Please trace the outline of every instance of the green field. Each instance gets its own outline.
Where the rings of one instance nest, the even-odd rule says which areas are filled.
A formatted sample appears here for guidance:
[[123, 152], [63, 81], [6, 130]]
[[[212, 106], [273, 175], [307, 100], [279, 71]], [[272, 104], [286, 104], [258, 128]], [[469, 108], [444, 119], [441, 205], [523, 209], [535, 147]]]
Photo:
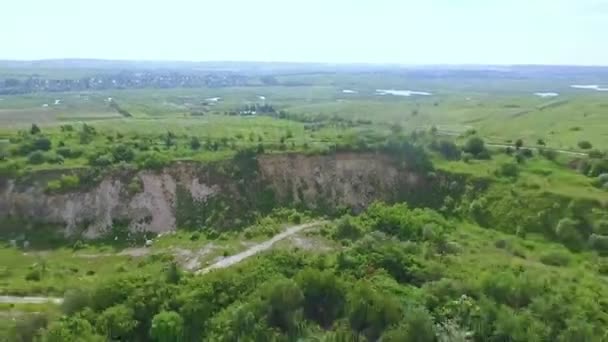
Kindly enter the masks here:
[[[120, 223], [113, 222], [112, 233], [90, 241], [80, 236], [61, 236], [52, 223], [28, 222], [7, 215], [0, 218], [0, 300], [0, 341], [9, 341], [349, 341], [492, 342], [563, 341], [605, 341], [608, 337], [608, 122], [608, 93], [569, 87], [600, 82], [586, 71], [577, 76], [462, 73], [394, 70], [352, 71], [246, 72], [244, 86], [185, 87], [92, 90], [76, 92], [31, 92], [0, 96], [0, 185], [25, 187], [34, 181], [46, 186], [45, 196], [89, 190], [107, 173], [122, 171], [161, 171], [173, 162], [187, 160], [213, 167], [219, 159], [239, 171], [221, 175], [234, 178], [235, 195], [254, 199], [243, 213], [234, 198], [223, 198], [213, 205], [186, 207], [193, 218], [203, 210], [206, 218], [230, 216], [226, 222], [189, 220], [175, 231], [161, 236], [123, 231]], [[409, 178], [425, 180], [424, 194], [398, 188], [396, 198], [412, 198], [412, 203], [374, 203], [362, 211], [318, 199], [319, 206], [280, 202], [274, 198], [245, 197], [245, 183], [258, 174], [257, 155], [285, 153], [332, 156], [346, 151], [390, 158]], [[106, 69], [2, 69], [0, 76], [25, 80], [34, 72], [47, 78], [76, 79], [110, 71]], [[225, 267], [206, 269], [258, 248], [305, 222], [316, 223]], [[64, 297], [63, 305], [14, 303], [7, 295]], [[430, 95], [379, 95], [378, 89], [426, 92]], [[558, 92], [556, 97], [537, 97], [534, 92]], [[130, 182], [128, 191], [141, 192], [141, 184]], [[276, 204], [273, 208], [259, 209], [267, 202]]]

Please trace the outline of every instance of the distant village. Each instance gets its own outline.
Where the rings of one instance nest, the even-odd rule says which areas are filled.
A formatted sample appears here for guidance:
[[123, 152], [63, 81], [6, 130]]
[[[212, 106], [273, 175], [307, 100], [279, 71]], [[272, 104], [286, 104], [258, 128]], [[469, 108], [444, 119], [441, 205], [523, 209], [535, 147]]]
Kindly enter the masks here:
[[0, 95], [29, 93], [34, 92], [56, 92], [137, 88], [167, 88], [222, 87], [247, 85], [248, 77], [241, 75], [227, 72], [221, 73], [193, 74], [174, 72], [120, 72], [113, 74], [105, 74], [77, 79], [50, 79], [41, 77], [37, 75], [33, 75], [25, 79], [8, 78], [0, 80]]

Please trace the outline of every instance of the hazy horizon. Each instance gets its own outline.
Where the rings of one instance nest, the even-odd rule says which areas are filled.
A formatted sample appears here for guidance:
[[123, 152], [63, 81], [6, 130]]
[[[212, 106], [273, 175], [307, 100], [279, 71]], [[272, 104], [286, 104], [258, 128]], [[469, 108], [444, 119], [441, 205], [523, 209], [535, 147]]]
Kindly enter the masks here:
[[218, 2], [187, 0], [153, 3], [138, 0], [126, 2], [111, 0], [101, 2], [24, 0], [7, 4], [0, 15], [0, 39], [4, 42], [0, 52], [0, 60], [29, 61], [56, 59], [91, 59], [120, 61], [191, 62], [258, 62], [348, 64], [389, 64], [418, 66], [433, 65], [525, 65], [608, 66], [608, 47], [600, 43], [608, 27], [608, 0], [514, 0], [508, 3], [500, 1], [462, 0], [457, 4], [448, 0], [413, 1], [381, 0], [372, 3], [341, 0], [326, 2], [320, 0], [296, 1], [263, 0], [256, 2], [231, 0]]

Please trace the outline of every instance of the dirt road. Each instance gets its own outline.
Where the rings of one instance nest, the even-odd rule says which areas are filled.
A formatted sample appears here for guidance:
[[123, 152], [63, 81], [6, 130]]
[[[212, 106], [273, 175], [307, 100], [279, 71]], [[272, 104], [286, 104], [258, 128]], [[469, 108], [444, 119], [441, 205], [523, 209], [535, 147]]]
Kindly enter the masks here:
[[[313, 222], [289, 227], [282, 232], [263, 242], [254, 245], [242, 252], [222, 259], [211, 265], [196, 272], [196, 274], [205, 274], [215, 269], [219, 269], [228, 267], [266, 250], [272, 247], [275, 243], [295, 234], [305, 229], [320, 225], [322, 222]], [[47, 303], [60, 304], [63, 302], [63, 298], [51, 297], [47, 297], [27, 296], [23, 297], [15, 296], [0, 296], [0, 303], [5, 304], [43, 304]]]

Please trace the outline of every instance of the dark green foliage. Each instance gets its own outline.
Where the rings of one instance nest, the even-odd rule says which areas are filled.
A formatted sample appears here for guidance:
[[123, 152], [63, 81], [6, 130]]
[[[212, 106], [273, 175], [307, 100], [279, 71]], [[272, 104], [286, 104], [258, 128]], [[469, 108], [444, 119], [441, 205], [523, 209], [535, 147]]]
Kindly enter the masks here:
[[30, 134], [34, 135], [37, 134], [41, 133], [41, 129], [35, 124], [32, 124], [30, 130]]
[[608, 253], [608, 235], [592, 234], [589, 237], [589, 246], [594, 249], [596, 250], [603, 255], [607, 255]]
[[463, 152], [470, 153], [474, 157], [478, 159], [489, 159], [489, 153], [486, 148], [483, 139], [478, 137], [474, 136], [467, 140], [463, 148]]
[[104, 342], [105, 338], [95, 332], [93, 326], [85, 319], [78, 317], [64, 317], [58, 321], [51, 323], [48, 327], [45, 333], [45, 342], [63, 342], [68, 341], [91, 342]]
[[133, 316], [134, 312], [131, 308], [125, 305], [120, 304], [108, 308], [102, 312], [97, 319], [97, 323], [96, 323], [98, 330], [104, 334], [109, 340], [129, 340], [133, 333], [137, 323]]
[[129, 146], [122, 144], [120, 144], [115, 146], [112, 150], [112, 155], [115, 162], [119, 162], [123, 161], [126, 162], [130, 162], [134, 159], [135, 155], [134, 151]]
[[33, 141], [32, 145], [34, 150], [47, 151], [51, 150], [52, 144], [52, 143], [50, 139], [45, 137], [38, 137]]
[[584, 149], [591, 149], [593, 147], [591, 143], [589, 141], [583, 140], [585, 141], [579, 141], [577, 145], [578, 145], [579, 148]]
[[298, 286], [293, 280], [286, 279], [284, 280], [279, 280], [268, 286], [262, 292], [262, 299], [266, 308], [266, 315], [269, 325], [277, 328], [284, 332], [289, 332], [295, 329], [296, 318], [304, 300], [302, 292]]
[[518, 177], [519, 171], [517, 164], [511, 163], [506, 163], [501, 165], [499, 171], [498, 169], [498, 174], [502, 176], [514, 178]]
[[569, 255], [563, 252], [558, 252], [554, 251], [556, 252], [550, 252], [545, 254], [541, 256], [540, 261], [544, 264], [554, 266], [565, 266], [569, 264], [571, 259]]
[[521, 149], [519, 148], [523, 147], [523, 140], [521, 139], [517, 139], [515, 143], [516, 150], [517, 149]]
[[589, 158], [600, 159], [605, 157], [606, 155], [607, 154], [597, 149], [592, 149], [594, 150], [590, 150], [588, 153]]
[[379, 293], [364, 282], [360, 282], [355, 285], [348, 298], [347, 311], [348, 320], [352, 329], [359, 334], [364, 336], [370, 340], [374, 340], [378, 338], [384, 330], [400, 321], [402, 317], [402, 310], [395, 299], [383, 295]]
[[184, 323], [182, 317], [177, 312], [171, 311], [164, 311], [155, 315], [152, 320], [150, 332], [150, 336], [154, 342], [180, 342], [184, 341]]
[[83, 153], [84, 152], [80, 149], [76, 148], [72, 148], [64, 146], [62, 147], [58, 147], [55, 152], [65, 158], [76, 158], [80, 157]]
[[78, 312], [91, 305], [91, 299], [90, 295], [87, 291], [79, 289], [74, 289], [66, 292], [64, 296], [64, 300], [61, 306], [62, 312], [68, 315], [72, 315]]
[[345, 300], [344, 296], [346, 285], [335, 275], [328, 271], [322, 272], [312, 269], [308, 269], [299, 273], [296, 280], [303, 293], [303, 300], [304, 316], [308, 319], [316, 322], [323, 327], [329, 328], [336, 319], [341, 316], [344, 308]]
[[166, 272], [166, 279], [167, 283], [174, 284], [178, 284], [182, 276], [181, 271], [178, 266], [176, 262], [172, 262], [169, 266]]
[[569, 218], [565, 218], [560, 220], [555, 228], [555, 233], [557, 238], [565, 245], [572, 249], [577, 250], [581, 249], [584, 242], [584, 238], [580, 230], [581, 223], [579, 221]]
[[201, 143], [199, 138], [197, 137], [192, 137], [190, 141], [190, 145], [191, 149], [196, 150], [200, 149], [201, 147]]
[[441, 140], [438, 145], [438, 150], [443, 157], [448, 160], [459, 160], [461, 157], [461, 151], [455, 143], [451, 141], [445, 140]]
[[14, 326], [9, 333], [10, 337], [10, 341], [19, 342], [33, 342], [39, 334], [48, 324], [49, 319], [46, 315], [38, 313], [33, 313], [31, 314], [26, 314], [22, 316], [17, 318]]
[[156, 152], [148, 152], [142, 154], [138, 156], [137, 160], [137, 164], [141, 169], [159, 170], [167, 166], [170, 162], [170, 158], [163, 154]]
[[[401, 324], [389, 330], [384, 334], [382, 336], [381, 340], [388, 342], [435, 342], [437, 339], [435, 328], [432, 316], [425, 309], [419, 308], [410, 308], [405, 313], [405, 317]], [[454, 342], [452, 339], [450, 342]]]
[[31, 152], [28, 156], [28, 163], [31, 164], [36, 165], [41, 164], [45, 162], [45, 156], [43, 152], [39, 151], [33, 151], [35, 152]]

